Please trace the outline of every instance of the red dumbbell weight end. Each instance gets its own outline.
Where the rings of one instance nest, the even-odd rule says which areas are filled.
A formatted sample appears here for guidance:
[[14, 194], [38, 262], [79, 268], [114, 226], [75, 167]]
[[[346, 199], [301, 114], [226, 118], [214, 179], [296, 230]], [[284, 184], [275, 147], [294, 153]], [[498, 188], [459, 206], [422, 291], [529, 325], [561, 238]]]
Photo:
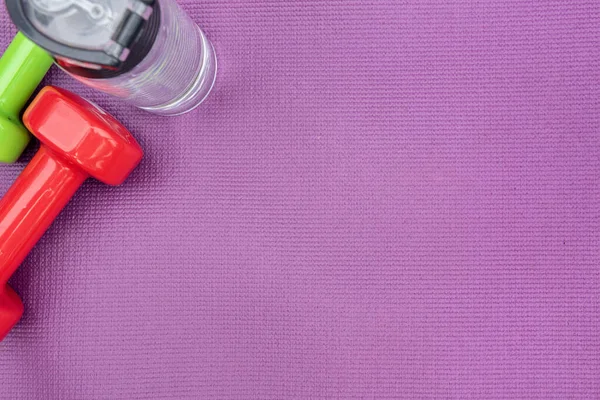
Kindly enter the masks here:
[[0, 342], [20, 319], [23, 312], [23, 306], [18, 296], [7, 284], [8, 280], [81, 185], [90, 176], [110, 185], [120, 185], [140, 162], [143, 155], [142, 150], [130, 133], [118, 121], [98, 107], [65, 90], [53, 87], [45, 87], [26, 110], [23, 119], [24, 124], [41, 142], [40, 149], [0, 202]]

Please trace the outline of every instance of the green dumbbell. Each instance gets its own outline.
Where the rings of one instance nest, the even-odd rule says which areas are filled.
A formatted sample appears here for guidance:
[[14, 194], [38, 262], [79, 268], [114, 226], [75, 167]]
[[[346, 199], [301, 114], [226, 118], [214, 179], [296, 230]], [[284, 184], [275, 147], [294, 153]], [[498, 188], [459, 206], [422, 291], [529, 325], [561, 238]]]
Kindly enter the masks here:
[[53, 64], [53, 58], [47, 53], [19, 32], [0, 59], [0, 163], [11, 163], [16, 161], [29, 143], [31, 136], [20, 120], [21, 111], [46, 74]]

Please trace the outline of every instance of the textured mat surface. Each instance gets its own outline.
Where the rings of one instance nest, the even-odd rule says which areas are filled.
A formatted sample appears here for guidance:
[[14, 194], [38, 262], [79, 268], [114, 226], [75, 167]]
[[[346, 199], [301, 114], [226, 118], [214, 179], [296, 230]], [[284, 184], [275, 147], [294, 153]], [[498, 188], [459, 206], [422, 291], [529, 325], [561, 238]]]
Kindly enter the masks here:
[[[56, 71], [46, 80], [90, 97], [125, 122], [147, 150], [144, 162], [123, 187], [114, 189], [89, 181], [80, 191], [11, 281], [26, 303], [25, 318], [0, 347], [0, 399], [96, 399], [189, 398], [252, 399], [315, 398], [407, 398], [589, 399], [600, 398], [600, 4], [596, 0], [500, 1], [437, 0], [305, 1], [181, 1], [214, 42], [220, 61], [218, 84], [209, 101], [190, 115], [169, 119], [152, 116], [84, 88]], [[18, 165], [0, 167], [0, 189], [3, 193], [33, 153], [31, 149]], [[2, 10], [0, 21], [1, 43], [4, 47], [15, 32]]]

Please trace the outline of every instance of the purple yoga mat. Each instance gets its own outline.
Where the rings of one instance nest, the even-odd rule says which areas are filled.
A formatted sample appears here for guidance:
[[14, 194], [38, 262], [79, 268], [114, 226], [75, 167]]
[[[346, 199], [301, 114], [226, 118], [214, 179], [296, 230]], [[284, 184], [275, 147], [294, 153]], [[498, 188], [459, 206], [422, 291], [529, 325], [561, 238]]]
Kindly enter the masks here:
[[[597, 0], [499, 1], [450, 0], [208, 1], [184, 0], [180, 2], [213, 40], [219, 59], [218, 83], [209, 100], [193, 113], [172, 119], [153, 116], [88, 89], [55, 70], [45, 82], [68, 88], [97, 102], [128, 126], [147, 151], [144, 161], [122, 188], [111, 188], [89, 180], [10, 281], [26, 302], [25, 317], [0, 347], [0, 399], [312, 399], [317, 398], [492, 399], [600, 399], [600, 4]], [[19, 164], [0, 167], [0, 191], [4, 192], [31, 156], [34, 146]], [[0, 21], [1, 44], [5, 47], [15, 32], [3, 10]]]

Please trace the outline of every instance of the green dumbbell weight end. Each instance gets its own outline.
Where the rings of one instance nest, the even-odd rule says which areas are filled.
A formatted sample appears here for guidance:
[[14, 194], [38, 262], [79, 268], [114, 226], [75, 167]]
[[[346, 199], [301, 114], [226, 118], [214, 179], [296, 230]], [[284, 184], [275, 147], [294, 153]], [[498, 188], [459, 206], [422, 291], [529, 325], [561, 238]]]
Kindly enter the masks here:
[[36, 45], [19, 32], [0, 59], [0, 163], [14, 163], [20, 156], [30, 141], [30, 134], [20, 121], [20, 115], [22, 110], [51, 67], [53, 63], [53, 58], [41, 48]]

